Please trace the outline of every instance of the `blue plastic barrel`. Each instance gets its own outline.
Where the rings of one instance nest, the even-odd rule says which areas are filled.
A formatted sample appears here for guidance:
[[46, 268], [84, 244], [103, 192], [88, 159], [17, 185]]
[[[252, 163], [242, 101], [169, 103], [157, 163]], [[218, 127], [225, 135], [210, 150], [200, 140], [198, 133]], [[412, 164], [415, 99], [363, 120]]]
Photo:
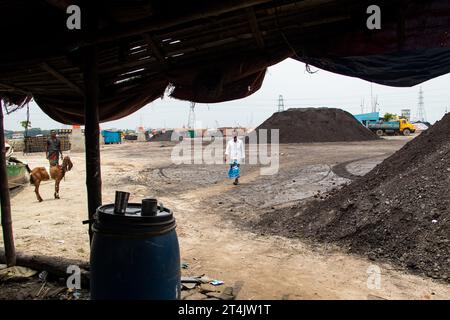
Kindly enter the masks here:
[[181, 280], [179, 245], [175, 229], [176, 225], [171, 209], [157, 207], [157, 214], [150, 216], [141, 215], [141, 205], [129, 203], [125, 214], [114, 214], [114, 204], [99, 207], [92, 228], [94, 232], [91, 248], [90, 265], [90, 293], [93, 300], [127, 299], [140, 300], [174, 300], [180, 298]]

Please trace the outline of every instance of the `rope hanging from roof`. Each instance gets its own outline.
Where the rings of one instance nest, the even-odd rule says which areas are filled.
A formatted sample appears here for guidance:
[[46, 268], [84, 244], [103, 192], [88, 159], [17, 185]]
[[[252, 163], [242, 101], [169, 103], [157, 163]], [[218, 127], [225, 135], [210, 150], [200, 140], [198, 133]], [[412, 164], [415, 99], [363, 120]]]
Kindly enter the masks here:
[[32, 99], [33, 98], [29, 96], [17, 95], [13, 94], [10, 94], [6, 95], [0, 96], [0, 107], [3, 105], [5, 111], [8, 115], [16, 111], [21, 109], [29, 103]]

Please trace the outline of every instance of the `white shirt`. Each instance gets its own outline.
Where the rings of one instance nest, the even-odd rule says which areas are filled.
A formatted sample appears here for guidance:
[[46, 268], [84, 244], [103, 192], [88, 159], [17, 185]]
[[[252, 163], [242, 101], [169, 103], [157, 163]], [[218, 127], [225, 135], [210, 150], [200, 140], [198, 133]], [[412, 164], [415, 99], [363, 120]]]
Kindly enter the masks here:
[[230, 163], [234, 161], [232, 160], [238, 160], [236, 161], [240, 162], [245, 159], [245, 152], [244, 143], [239, 138], [235, 143], [234, 139], [230, 139], [232, 140], [228, 141], [226, 149], [225, 154], [229, 159]]

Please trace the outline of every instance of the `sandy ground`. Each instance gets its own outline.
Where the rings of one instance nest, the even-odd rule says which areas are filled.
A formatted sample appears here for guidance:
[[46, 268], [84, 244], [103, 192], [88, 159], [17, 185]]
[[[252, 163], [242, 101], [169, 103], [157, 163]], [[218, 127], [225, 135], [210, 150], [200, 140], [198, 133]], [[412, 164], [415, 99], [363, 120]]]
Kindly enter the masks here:
[[[227, 165], [174, 165], [170, 159], [174, 143], [132, 143], [102, 146], [103, 203], [113, 203], [115, 189], [131, 192], [131, 202], [139, 202], [146, 197], [157, 197], [165, 206], [174, 210], [177, 220], [182, 260], [190, 266], [182, 273], [186, 275], [202, 275], [223, 280], [230, 286], [239, 283], [242, 287], [237, 298], [242, 299], [450, 299], [450, 285], [410, 274], [393, 266], [346, 254], [334, 247], [307, 244], [299, 240], [261, 234], [252, 230], [245, 222], [265, 208], [286, 206], [343, 183], [366, 172], [402, 146], [409, 138], [397, 138], [379, 141], [351, 143], [289, 144], [280, 146], [280, 169], [276, 175], [266, 176], [260, 174], [260, 167], [256, 165], [244, 165], [240, 186], [233, 186], [226, 176]], [[30, 185], [12, 192], [12, 213], [17, 250], [21, 252], [59, 256], [89, 260], [88, 227], [81, 222], [87, 218], [84, 153], [70, 153], [74, 166], [61, 184], [60, 200], [53, 199], [53, 182], [46, 182], [41, 187], [42, 204], [38, 202]], [[375, 265], [381, 269], [381, 284], [379, 288], [368, 286], [369, 270]], [[20, 157], [34, 167], [47, 165], [43, 153]]]

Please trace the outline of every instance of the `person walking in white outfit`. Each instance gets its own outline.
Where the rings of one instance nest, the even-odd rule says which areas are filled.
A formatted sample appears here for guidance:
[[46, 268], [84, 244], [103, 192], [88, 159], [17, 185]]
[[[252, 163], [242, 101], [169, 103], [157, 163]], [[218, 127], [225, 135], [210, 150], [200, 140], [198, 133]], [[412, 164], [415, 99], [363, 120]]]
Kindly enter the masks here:
[[229, 177], [236, 180], [232, 183], [235, 185], [239, 184], [240, 170], [240, 163], [245, 160], [245, 151], [244, 144], [242, 140], [238, 139], [237, 133], [233, 133], [233, 139], [228, 141], [225, 153], [225, 161], [229, 160], [230, 166]]

